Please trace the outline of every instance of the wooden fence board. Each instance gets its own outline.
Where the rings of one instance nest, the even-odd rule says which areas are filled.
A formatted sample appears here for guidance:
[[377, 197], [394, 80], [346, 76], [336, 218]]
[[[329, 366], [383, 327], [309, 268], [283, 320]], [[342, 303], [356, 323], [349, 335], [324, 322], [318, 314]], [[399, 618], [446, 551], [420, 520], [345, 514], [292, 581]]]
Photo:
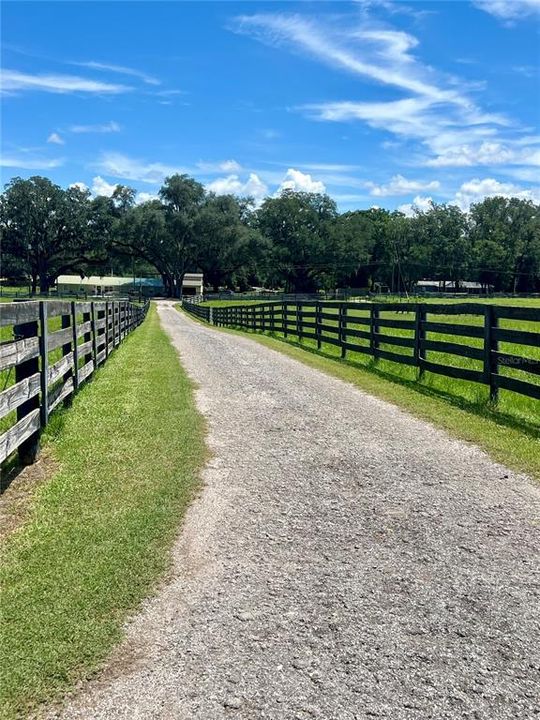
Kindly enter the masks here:
[[63, 401], [73, 393], [74, 389], [74, 385], [73, 378], [69, 377], [63, 384], [57, 386], [49, 395], [49, 412], [51, 412]]
[[79, 373], [79, 379], [81, 383], [88, 378], [92, 373], [94, 369], [94, 361], [90, 360], [84, 365], [80, 368]]
[[420, 347], [422, 351], [428, 350], [456, 355], [477, 360], [483, 360], [484, 354], [484, 350], [481, 348], [477, 348], [462, 344], [442, 341], [430, 340], [422, 339], [420, 342]]
[[52, 384], [57, 381], [60, 377], [69, 371], [73, 366], [73, 352], [70, 352], [62, 357], [59, 361], [49, 367], [48, 372], [48, 384]]
[[0, 436], [0, 464], [26, 441], [40, 429], [40, 409], [36, 408], [26, 415], [8, 430]]
[[498, 388], [505, 389], [515, 392], [540, 400], [540, 385], [538, 385], [506, 376], [500, 375], [495, 375], [493, 379]]
[[39, 302], [35, 301], [15, 303], [3, 303], [1, 307], [0, 316], [0, 327], [24, 324], [38, 320], [39, 316]]
[[505, 366], [513, 369], [527, 372], [536, 375], [540, 375], [540, 360], [519, 356], [512, 354], [497, 351], [495, 354], [499, 365]]
[[35, 373], [11, 386], [0, 393], [0, 418], [4, 417], [25, 402], [39, 393], [40, 389], [40, 373]]
[[68, 327], [48, 334], [48, 343], [49, 351], [53, 350], [63, 345], [72, 340], [72, 327]]
[[439, 364], [420, 358], [420, 367], [427, 371], [451, 377], [455, 379], [460, 379], [478, 383], [482, 383], [484, 376], [482, 371], [474, 370]]
[[22, 340], [6, 342], [0, 344], [0, 371], [5, 370], [20, 364], [27, 360], [37, 357], [39, 353], [39, 341], [38, 337], [31, 337]]
[[493, 330], [495, 339], [499, 341], [518, 344], [522, 344], [536, 347], [540, 347], [540, 333], [511, 329], [505, 329], [497, 328]]

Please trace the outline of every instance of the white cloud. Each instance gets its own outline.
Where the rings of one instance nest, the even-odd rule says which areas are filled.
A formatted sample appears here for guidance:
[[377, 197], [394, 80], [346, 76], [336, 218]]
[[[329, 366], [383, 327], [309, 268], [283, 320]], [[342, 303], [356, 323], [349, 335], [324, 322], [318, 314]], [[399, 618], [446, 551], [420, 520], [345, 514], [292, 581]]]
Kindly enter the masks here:
[[540, 12], [540, 0], [473, 0], [475, 6], [485, 11], [506, 22], [525, 18]]
[[161, 184], [166, 177], [178, 173], [190, 172], [184, 168], [172, 166], [157, 162], [148, 163], [137, 159], [132, 158], [117, 152], [109, 152], [102, 155], [96, 166], [102, 172], [111, 176], [134, 181], [138, 181], [151, 184]]
[[76, 188], [83, 192], [88, 191], [91, 189], [83, 182], [81, 181], [78, 182], [70, 183], [69, 188]]
[[107, 182], [100, 176], [94, 176], [91, 190], [92, 194], [96, 196], [102, 196], [111, 197], [117, 186], [117, 184]]
[[317, 193], [326, 193], [326, 188], [323, 182], [314, 180], [310, 174], [301, 172], [300, 170], [289, 168], [277, 191], [278, 194], [285, 190], [299, 191]]
[[159, 197], [157, 194], [145, 192], [139, 192], [136, 197], [136, 201], [135, 199], [136, 204], [140, 204], [146, 202], [158, 199]]
[[54, 132], [49, 135], [47, 139], [47, 143], [60, 145], [64, 145], [65, 143], [61, 136], [58, 133]]
[[206, 189], [219, 195], [230, 194], [253, 197], [256, 202], [260, 202], [268, 192], [268, 188], [256, 173], [250, 173], [246, 181], [242, 181], [237, 174], [232, 174], [225, 177], [216, 179], [206, 185]]
[[10, 70], [3, 70], [0, 81], [2, 91], [33, 90], [56, 93], [72, 93], [79, 92], [95, 94], [117, 94], [129, 91], [133, 88], [124, 85], [101, 82], [70, 75], [43, 74], [37, 75]]
[[101, 71], [108, 71], [114, 73], [135, 77], [142, 80], [144, 83], [152, 85], [160, 85], [161, 81], [154, 77], [138, 70], [128, 67], [111, 64], [90, 61], [88, 62], [74, 62], [70, 64], [81, 67], [85, 67]]
[[440, 181], [430, 181], [426, 182], [415, 180], [409, 180], [399, 174], [392, 177], [389, 183], [385, 185], [377, 185], [371, 182], [367, 183], [367, 186], [370, 187], [370, 195], [380, 197], [405, 195], [413, 191], [432, 190], [438, 190], [440, 186]]
[[106, 123], [90, 125], [73, 125], [69, 127], [69, 131], [76, 134], [91, 133], [115, 133], [120, 132], [121, 128], [117, 122], [113, 121], [110, 121]]
[[43, 170], [57, 168], [64, 164], [64, 158], [49, 159], [34, 157], [19, 157], [4, 155], [0, 159], [0, 167], [15, 168], [29, 170]]
[[413, 217], [417, 212], [424, 212], [428, 211], [431, 207], [432, 201], [432, 197], [420, 196], [416, 196], [411, 203], [401, 204], [397, 209], [404, 214], [409, 217]]
[[433, 167], [467, 167], [481, 165], [506, 165], [511, 164], [540, 165], [540, 151], [534, 148], [534, 139], [530, 139], [530, 145], [524, 147], [513, 141], [502, 142], [486, 141], [479, 144], [467, 144], [443, 147], [441, 154], [427, 160], [426, 165]]
[[525, 189], [511, 183], [501, 182], [493, 178], [486, 178], [482, 179], [476, 178], [462, 184], [455, 196], [454, 203], [459, 206], [462, 210], [468, 210], [471, 204], [477, 203], [487, 197], [501, 196], [532, 200], [537, 203], [540, 203], [540, 187], [536, 187]]

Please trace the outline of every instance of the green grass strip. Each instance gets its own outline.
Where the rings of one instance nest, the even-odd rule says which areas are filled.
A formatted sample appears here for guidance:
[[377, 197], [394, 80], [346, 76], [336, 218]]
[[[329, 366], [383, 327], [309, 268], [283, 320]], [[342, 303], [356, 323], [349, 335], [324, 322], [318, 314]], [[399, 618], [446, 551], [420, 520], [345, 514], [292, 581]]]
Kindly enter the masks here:
[[199, 484], [199, 471], [205, 459], [204, 421], [195, 408], [192, 384], [181, 367], [177, 354], [159, 324], [154, 307], [143, 325], [120, 346], [92, 381], [74, 398], [73, 407], [60, 413], [48, 432], [54, 456], [60, 462], [58, 473], [36, 492], [30, 521], [11, 537], [5, 548], [1, 576], [3, 590], [0, 600], [3, 639], [0, 645], [0, 718], [24, 717], [38, 703], [55, 698], [101, 664], [115, 643], [121, 639], [125, 618], [150, 591], [169, 564], [168, 552], [183, 514]]
[[[540, 433], [538, 426], [502, 413], [483, 402], [474, 402], [442, 392], [436, 388], [391, 374], [387, 370], [389, 363], [372, 361], [369, 365], [362, 365], [350, 360], [343, 360], [332, 355], [334, 348], [318, 351], [309, 344], [256, 332], [219, 328], [215, 328], [219, 331], [249, 336], [253, 340], [282, 353], [309, 366], [350, 383], [367, 392], [401, 407], [417, 417], [433, 423], [455, 437], [478, 445], [494, 459], [507, 467], [540, 479]], [[191, 320], [205, 324], [202, 320], [187, 315]]]

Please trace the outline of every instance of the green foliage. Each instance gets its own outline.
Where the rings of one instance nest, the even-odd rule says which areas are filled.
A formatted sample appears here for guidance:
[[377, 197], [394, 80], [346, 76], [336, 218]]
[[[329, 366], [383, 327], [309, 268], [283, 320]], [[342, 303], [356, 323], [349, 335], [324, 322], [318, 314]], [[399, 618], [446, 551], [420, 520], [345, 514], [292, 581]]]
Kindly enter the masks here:
[[457, 288], [462, 280], [477, 281], [487, 289], [506, 292], [540, 292], [540, 207], [525, 199], [496, 197], [483, 200], [464, 213], [455, 205], [436, 204], [411, 216], [379, 209], [339, 213], [329, 195], [286, 190], [278, 197], [267, 197], [257, 210], [250, 199], [215, 195], [189, 176], [176, 174], [166, 179], [157, 199], [136, 205], [134, 189], [118, 185], [111, 197], [90, 198], [88, 191], [73, 187], [63, 190], [45, 178], [13, 179], [0, 199], [0, 220], [3, 233], [3, 266], [6, 277], [29, 280], [45, 291], [62, 271], [134, 274], [159, 274], [168, 296], [179, 296], [185, 272], [203, 272], [207, 285], [216, 290], [224, 286], [246, 290], [250, 285], [283, 288], [292, 292], [312, 292], [322, 289], [387, 286], [393, 291], [410, 292], [421, 278], [444, 281]]

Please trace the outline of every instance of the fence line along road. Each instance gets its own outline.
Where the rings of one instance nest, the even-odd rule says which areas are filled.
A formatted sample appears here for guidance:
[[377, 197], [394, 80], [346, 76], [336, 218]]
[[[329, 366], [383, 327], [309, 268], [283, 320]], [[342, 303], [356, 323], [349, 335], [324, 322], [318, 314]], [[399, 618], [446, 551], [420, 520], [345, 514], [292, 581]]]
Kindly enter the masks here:
[[[470, 303], [452, 304], [418, 303], [290, 302], [278, 302], [222, 307], [210, 307], [183, 300], [183, 308], [189, 313], [213, 325], [256, 331], [283, 333], [285, 337], [316, 340], [319, 350], [324, 342], [340, 347], [342, 359], [350, 351], [419, 368], [421, 374], [426, 371], [458, 379], [484, 384], [489, 387], [491, 400], [496, 401], [500, 387], [535, 399], [540, 399], [540, 384], [536, 384], [531, 376], [540, 376], [540, 359], [522, 355], [522, 346], [540, 349], [539, 324], [525, 330], [500, 326], [513, 320], [540, 324], [540, 308], [503, 306]], [[481, 322], [471, 324], [448, 322], [447, 316], [477, 316]], [[450, 364], [445, 357], [466, 358], [466, 367]], [[413, 313], [414, 319], [395, 318], [396, 313]], [[511, 351], [502, 352], [499, 345], [503, 342], [511, 347]], [[428, 359], [428, 353], [443, 355], [443, 359]], [[403, 334], [387, 334], [393, 329]]]
[[[22, 464], [32, 464], [38, 453], [40, 432], [47, 424], [51, 412], [74, 393], [108, 357], [113, 349], [145, 319], [149, 304], [139, 305], [126, 301], [83, 302], [67, 301], [35, 301], [30, 302], [8, 303], [0, 305], [0, 327], [5, 334], [12, 325], [13, 339], [0, 343], [0, 429], [9, 424], [9, 415], [16, 411], [16, 421], [0, 435], [0, 465], [17, 449]], [[51, 331], [50, 324], [58, 325], [59, 329]]]

